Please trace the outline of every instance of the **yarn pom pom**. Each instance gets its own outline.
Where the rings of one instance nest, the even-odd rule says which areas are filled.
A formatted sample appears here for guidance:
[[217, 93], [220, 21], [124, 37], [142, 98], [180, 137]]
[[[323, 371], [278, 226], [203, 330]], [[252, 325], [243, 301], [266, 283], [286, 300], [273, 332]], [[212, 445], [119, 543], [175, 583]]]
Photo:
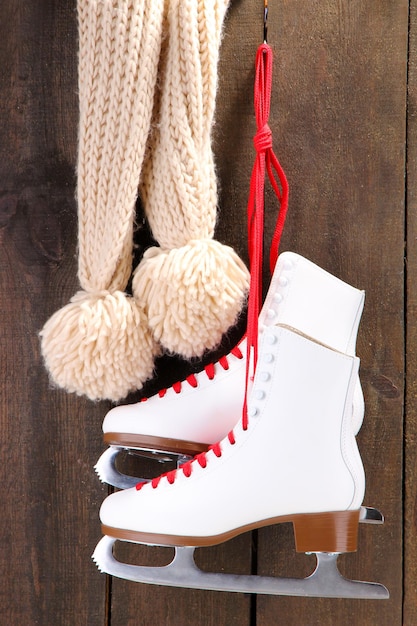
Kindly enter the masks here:
[[145, 314], [132, 297], [128, 297], [121, 291], [110, 293], [106, 291], [95, 294], [79, 291], [66, 306], [56, 312], [47, 322], [41, 332], [41, 347], [46, 366], [54, 383], [68, 391], [87, 396], [92, 400], [107, 399], [115, 401], [122, 399], [131, 391], [141, 388], [144, 382], [152, 375], [154, 357], [160, 351], [149, 330]]
[[168, 350], [188, 358], [202, 355], [206, 349], [212, 349], [219, 343], [223, 334], [235, 323], [243, 305], [249, 283], [249, 273], [243, 262], [232, 248], [211, 239], [191, 240], [187, 245], [169, 250], [165, 250], [155, 247], [146, 251], [143, 259], [136, 270], [133, 282], [134, 296], [144, 305], [148, 318], [148, 323], [153, 332], [155, 340], [161, 343]]

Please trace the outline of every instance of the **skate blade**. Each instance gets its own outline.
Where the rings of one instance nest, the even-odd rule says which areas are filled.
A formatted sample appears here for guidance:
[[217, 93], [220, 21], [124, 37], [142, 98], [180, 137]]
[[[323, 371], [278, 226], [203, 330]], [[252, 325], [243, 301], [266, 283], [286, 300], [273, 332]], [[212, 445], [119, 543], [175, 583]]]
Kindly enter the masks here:
[[359, 522], [363, 523], [374, 524], [384, 524], [384, 517], [382, 513], [377, 509], [372, 507], [362, 506], [361, 505], [360, 512]]
[[126, 475], [120, 472], [116, 467], [116, 458], [120, 451], [120, 449], [114, 447], [110, 447], [104, 451], [98, 460], [94, 468], [101, 482], [117, 487], [121, 489], [126, 489], [134, 487], [140, 482], [146, 482], [135, 477]]
[[[104, 451], [98, 460], [94, 468], [101, 482], [108, 484], [120, 489], [126, 489], [134, 487], [139, 483], [146, 482], [152, 479], [145, 479], [124, 474], [117, 469], [116, 464], [116, 459], [119, 453], [125, 449], [111, 445], [107, 450]], [[184, 454], [168, 453], [148, 450], [132, 449], [131, 452], [147, 459], [153, 459], [159, 463], [170, 462], [176, 461], [177, 468], [178, 468], [193, 457]]]
[[303, 579], [266, 577], [253, 575], [239, 575], [204, 572], [197, 567], [194, 560], [194, 547], [176, 547], [174, 559], [168, 565], [161, 567], [140, 566], [123, 563], [114, 558], [113, 547], [116, 539], [104, 536], [97, 545], [92, 558], [100, 571], [116, 577], [135, 582], [175, 587], [258, 594], [308, 597], [339, 598], [372, 599], [389, 599], [389, 592], [382, 584], [349, 580], [342, 576], [337, 567], [338, 554], [316, 553], [317, 563], [315, 571], [308, 577]]

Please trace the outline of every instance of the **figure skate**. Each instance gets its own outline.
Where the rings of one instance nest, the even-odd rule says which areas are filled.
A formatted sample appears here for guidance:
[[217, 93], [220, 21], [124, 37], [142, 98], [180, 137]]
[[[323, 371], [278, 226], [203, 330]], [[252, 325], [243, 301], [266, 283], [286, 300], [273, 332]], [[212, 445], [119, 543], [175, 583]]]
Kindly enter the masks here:
[[[352, 413], [353, 398], [358, 382], [359, 359], [327, 346], [281, 323], [265, 327], [260, 340], [259, 356], [254, 378], [241, 419], [224, 439], [182, 466], [149, 482], [109, 495], [101, 506], [100, 515], [104, 536], [92, 555], [100, 570], [112, 575], [139, 582], [172, 586], [279, 595], [362, 598], [382, 599], [390, 596], [384, 585], [347, 580], [341, 576], [337, 568], [338, 553], [356, 551], [358, 524], [365, 485], [363, 466], [356, 443]], [[217, 544], [244, 532], [270, 525], [289, 521], [293, 523], [297, 551], [317, 553], [317, 569], [307, 579], [280, 579], [269, 577], [205, 573], [196, 566], [193, 557], [195, 547]], [[129, 565], [116, 560], [111, 549], [116, 540], [176, 547], [175, 559], [163, 568]]]
[[[180, 465], [223, 438], [238, 421], [243, 402], [246, 361], [246, 338], [228, 354], [203, 370], [143, 401], [130, 405], [117, 406], [108, 413], [103, 422], [104, 442], [110, 445], [97, 462], [95, 468], [101, 480], [119, 488], [133, 487], [142, 479], [123, 474], [116, 468], [116, 458], [121, 449], [131, 449], [152, 452], [156, 458], [169, 460], [174, 457]], [[267, 295], [259, 317], [260, 332], [270, 324], [282, 323], [299, 330], [325, 344], [352, 355], [355, 354], [356, 338], [364, 301], [364, 293], [342, 281], [301, 256], [291, 252], [284, 252], [278, 258]], [[360, 430], [364, 415], [364, 402], [360, 383], [358, 378], [353, 404], [352, 423], [355, 434]], [[362, 521], [382, 522], [382, 516], [372, 509], [363, 509]]]

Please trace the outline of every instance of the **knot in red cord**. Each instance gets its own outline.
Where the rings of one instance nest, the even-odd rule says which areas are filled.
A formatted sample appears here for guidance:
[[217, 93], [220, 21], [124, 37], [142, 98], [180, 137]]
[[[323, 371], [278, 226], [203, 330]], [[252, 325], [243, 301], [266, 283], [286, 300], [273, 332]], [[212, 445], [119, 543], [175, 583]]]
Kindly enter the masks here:
[[272, 148], [272, 131], [267, 123], [260, 128], [258, 130], [253, 139], [255, 149], [257, 153], [265, 153], [267, 150]]

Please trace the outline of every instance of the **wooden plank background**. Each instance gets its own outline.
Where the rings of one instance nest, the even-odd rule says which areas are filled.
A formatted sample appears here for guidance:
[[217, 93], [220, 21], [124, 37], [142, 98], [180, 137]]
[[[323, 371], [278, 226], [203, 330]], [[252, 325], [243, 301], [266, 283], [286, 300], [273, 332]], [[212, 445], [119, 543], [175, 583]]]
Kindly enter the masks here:
[[[358, 343], [367, 413], [358, 439], [367, 475], [366, 503], [380, 508], [387, 518], [384, 526], [361, 526], [358, 553], [341, 558], [341, 569], [350, 576], [383, 582], [392, 595], [387, 602], [268, 597], [150, 587], [104, 577], [89, 558], [100, 536], [98, 509], [108, 490], [96, 478], [93, 466], [102, 450], [101, 422], [109, 407], [51, 389], [39, 353], [38, 332], [47, 318], [76, 292], [76, 208], [74, 200], [77, 127], [77, 32], [75, 0], [2, 0], [0, 11], [0, 277], [1, 392], [0, 397], [2, 514], [0, 518], [0, 623], [9, 626], [32, 624], [88, 625], [249, 626], [341, 626], [346, 625], [413, 626], [417, 625], [417, 453], [416, 377], [417, 373], [416, 204], [417, 132], [417, 20], [415, 0], [348, 1], [270, 2], [269, 39], [275, 54], [273, 100], [271, 113], [274, 147], [288, 175], [291, 189], [290, 210], [281, 248], [300, 253], [368, 293]], [[255, 52], [262, 35], [261, 0], [233, 0], [228, 16], [221, 55], [215, 150], [221, 190], [217, 239], [234, 246], [246, 260], [246, 202], [253, 157], [252, 137], [255, 131], [252, 100]], [[291, 529], [284, 525], [245, 535], [219, 547], [198, 551], [199, 564], [210, 570], [304, 576], [312, 565], [305, 555], [295, 555]], [[147, 394], [185, 375], [191, 367], [178, 359], [164, 359], [159, 366], [159, 376], [145, 388]], [[271, 235], [275, 216], [274, 198], [268, 189], [266, 239]], [[159, 551], [133, 548], [129, 553], [151, 562], [165, 558]]]
[[416, 623], [417, 609], [417, 448], [417, 286], [415, 278], [417, 271], [417, 196], [416, 182], [417, 162], [417, 60], [416, 56], [417, 44], [417, 3], [413, 1], [410, 7], [410, 20], [408, 102], [407, 151], [407, 201], [406, 224], [407, 258], [406, 289], [407, 296], [406, 319], [406, 399], [405, 442], [404, 446], [405, 458], [404, 555], [404, 624]]

